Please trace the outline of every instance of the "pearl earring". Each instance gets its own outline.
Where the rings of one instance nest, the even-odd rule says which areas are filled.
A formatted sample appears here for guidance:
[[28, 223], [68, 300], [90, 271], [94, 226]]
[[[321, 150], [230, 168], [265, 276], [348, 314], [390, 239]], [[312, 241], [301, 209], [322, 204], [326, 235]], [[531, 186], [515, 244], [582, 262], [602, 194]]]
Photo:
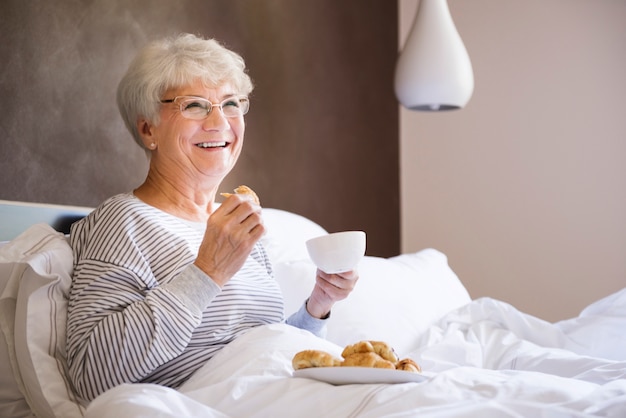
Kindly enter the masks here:
[[156, 148], [156, 142], [155, 144], [154, 142], [150, 144], [150, 149], [152, 149]]

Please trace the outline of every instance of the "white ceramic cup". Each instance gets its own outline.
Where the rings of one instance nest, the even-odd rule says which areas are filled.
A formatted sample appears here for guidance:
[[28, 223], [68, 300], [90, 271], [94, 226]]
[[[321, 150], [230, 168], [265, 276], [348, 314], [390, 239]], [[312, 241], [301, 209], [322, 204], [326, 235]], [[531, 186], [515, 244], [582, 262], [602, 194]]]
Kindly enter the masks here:
[[319, 269], [329, 274], [335, 274], [345, 272], [354, 269], [363, 257], [365, 253], [366, 245], [366, 234], [362, 231], [343, 231], [320, 236], [306, 241], [306, 246], [311, 259]]

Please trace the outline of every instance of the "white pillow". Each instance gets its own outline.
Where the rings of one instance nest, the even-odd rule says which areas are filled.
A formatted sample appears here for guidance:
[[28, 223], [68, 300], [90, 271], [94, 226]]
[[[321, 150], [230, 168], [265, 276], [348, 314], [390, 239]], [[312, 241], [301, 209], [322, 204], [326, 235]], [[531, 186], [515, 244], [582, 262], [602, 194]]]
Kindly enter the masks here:
[[[38, 416], [82, 417], [84, 409], [76, 400], [67, 377], [65, 342], [67, 295], [71, 281], [72, 251], [64, 236], [45, 224], [36, 224], [10, 243], [0, 249], [0, 261], [13, 264], [13, 273], [0, 299], [0, 304], [6, 317], [2, 322], [10, 353], [13, 338], [15, 355], [13, 363], [14, 375], [23, 392], [32, 412]], [[7, 325], [12, 321], [13, 316], [14, 335]], [[10, 313], [11, 302], [15, 308], [14, 312]]]
[[[401, 356], [410, 352], [415, 348], [419, 335], [448, 312], [466, 304], [471, 300], [467, 291], [450, 267], [444, 254], [433, 249], [427, 249], [416, 253], [397, 256], [389, 259], [365, 256], [357, 268], [360, 278], [354, 290], [346, 300], [338, 302], [334, 307], [328, 323], [327, 339], [341, 346], [364, 340], [380, 340], [391, 344]], [[316, 268], [309, 260], [281, 261], [274, 266], [275, 275], [285, 298], [285, 308], [287, 316], [299, 308], [314, 286]]]
[[[13, 321], [15, 314], [15, 299], [10, 300], [11, 299], [0, 299], [0, 323], [3, 331], [0, 334], [0, 409], [3, 415], [13, 417], [25, 417], [31, 414], [30, 410], [15, 378], [15, 374], [19, 374], [15, 357], [13, 337]], [[14, 262], [6, 262], [0, 261], [0, 295], [2, 295], [11, 276], [15, 267]]]
[[265, 248], [272, 263], [277, 264], [284, 261], [302, 260], [303, 259], [308, 260], [309, 258], [305, 243], [308, 239], [327, 234], [328, 233], [324, 228], [305, 217], [284, 210], [268, 208], [263, 208], [263, 215], [264, 223], [267, 232], [261, 241]]

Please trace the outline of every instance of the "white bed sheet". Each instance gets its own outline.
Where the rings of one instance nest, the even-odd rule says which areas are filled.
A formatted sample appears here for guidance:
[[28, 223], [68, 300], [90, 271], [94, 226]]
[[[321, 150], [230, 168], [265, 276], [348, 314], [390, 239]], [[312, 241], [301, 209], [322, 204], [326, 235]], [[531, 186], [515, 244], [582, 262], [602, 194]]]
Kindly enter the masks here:
[[[509, 305], [489, 298], [477, 300], [447, 315], [415, 341], [420, 348], [409, 353], [398, 353], [415, 358], [432, 377], [423, 383], [333, 385], [313, 380], [292, 377], [291, 357], [298, 351], [304, 349], [321, 349], [338, 355], [342, 347], [286, 325], [272, 325], [252, 330], [231, 344], [209, 362], [178, 391], [151, 385], [123, 385], [100, 396], [87, 408], [86, 417], [108, 417], [131, 416], [274, 417], [296, 416], [301, 417], [456, 417], [460, 416], [551, 417], [626, 416], [626, 342], [624, 334], [626, 323], [626, 289], [592, 305], [577, 318], [557, 324], [551, 324], [518, 311]], [[588, 355], [608, 351], [615, 353], [613, 360]], [[610, 333], [608, 339], [598, 338], [597, 330]], [[595, 326], [589, 326], [589, 312], [593, 312]]]

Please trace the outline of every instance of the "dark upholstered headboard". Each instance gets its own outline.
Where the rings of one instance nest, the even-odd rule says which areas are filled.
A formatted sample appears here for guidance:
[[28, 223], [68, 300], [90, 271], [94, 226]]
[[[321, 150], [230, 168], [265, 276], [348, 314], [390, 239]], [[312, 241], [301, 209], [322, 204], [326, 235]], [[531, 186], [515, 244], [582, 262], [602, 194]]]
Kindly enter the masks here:
[[399, 107], [393, 93], [393, 75], [398, 52], [397, 1], [384, 0], [283, 0], [261, 1], [184, 0], [170, 1], [138, 0], [103, 0], [84, 2], [60, 0], [33, 3], [20, 0], [1, 0], [0, 5], [0, 62], [0, 199], [94, 207], [113, 194], [131, 191], [145, 179], [148, 159], [127, 133], [114, 102], [117, 84], [136, 51], [150, 40], [185, 31], [219, 39], [244, 57], [255, 85], [246, 122], [245, 145], [236, 169], [224, 180], [223, 191], [246, 183], [259, 194], [263, 206], [283, 209], [306, 216], [329, 231], [364, 230], [368, 235], [368, 255], [395, 256], [400, 249]]

